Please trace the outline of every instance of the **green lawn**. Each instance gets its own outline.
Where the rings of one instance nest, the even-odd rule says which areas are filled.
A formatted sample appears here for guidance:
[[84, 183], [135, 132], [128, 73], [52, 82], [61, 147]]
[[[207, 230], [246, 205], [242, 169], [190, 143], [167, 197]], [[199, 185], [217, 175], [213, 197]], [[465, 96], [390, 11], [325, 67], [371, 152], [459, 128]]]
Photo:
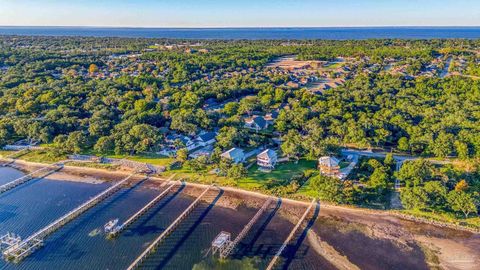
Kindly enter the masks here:
[[174, 161], [174, 158], [164, 156], [162, 155], [151, 154], [147, 155], [137, 155], [133, 156], [117, 155], [110, 155], [106, 157], [112, 158], [116, 158], [121, 159], [125, 158], [129, 160], [146, 163], [159, 166], [167, 166]]
[[199, 172], [194, 172], [187, 168], [177, 168], [172, 170], [168, 170], [160, 174], [164, 177], [168, 178], [175, 174], [174, 180], [180, 180], [189, 182], [193, 182], [205, 184], [212, 184], [214, 183], [221, 186], [235, 186], [235, 181], [230, 178], [219, 176], [216, 174], [209, 172], [214, 168], [209, 166], [206, 170]]
[[19, 159], [31, 162], [48, 163], [53, 163], [67, 159], [67, 155], [60, 155], [46, 149], [44, 150], [35, 150], [31, 151], [26, 154], [21, 156]]
[[10, 155], [16, 152], [14, 151], [0, 150], [0, 157], [5, 157]]
[[308, 197], [316, 197], [317, 195], [317, 193], [313, 190], [311, 189], [309, 184], [309, 180], [304, 183], [304, 184], [296, 193], [296, 194]]
[[274, 170], [270, 172], [263, 172], [259, 170], [257, 165], [253, 165], [253, 166], [249, 168], [247, 177], [238, 180], [237, 183], [238, 187], [250, 189], [262, 187], [264, 183], [270, 180], [277, 181], [282, 181], [289, 180], [295, 175], [301, 174], [304, 171], [308, 169], [316, 169], [316, 160], [304, 160], [302, 159], [296, 164], [293, 162], [282, 163], [278, 164]]

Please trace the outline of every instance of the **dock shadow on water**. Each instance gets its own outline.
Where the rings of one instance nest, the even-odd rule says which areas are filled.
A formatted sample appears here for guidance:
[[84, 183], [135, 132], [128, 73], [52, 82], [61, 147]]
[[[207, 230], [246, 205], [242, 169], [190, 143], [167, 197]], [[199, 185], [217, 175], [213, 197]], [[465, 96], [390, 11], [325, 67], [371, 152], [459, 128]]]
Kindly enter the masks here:
[[[87, 238], [103, 237], [103, 233], [94, 233], [99, 231], [103, 232], [102, 226], [90, 227], [93, 221], [100, 221], [102, 215], [116, 215], [117, 211], [110, 211], [116, 206], [131, 199], [131, 194], [140, 190], [145, 180], [134, 183], [130, 186], [119, 191], [98, 204], [98, 205], [87, 211], [46, 238], [45, 246], [36, 251], [23, 262], [27, 263], [32, 260], [35, 261], [44, 261], [57, 262], [60, 258], [69, 260], [71, 262], [80, 260], [90, 251], [82, 247], [82, 242], [73, 240], [80, 234], [86, 233]], [[69, 248], [62, 248], [65, 242], [70, 242]], [[93, 228], [87, 232], [83, 229]]]
[[277, 265], [276, 269], [281, 269], [285, 270], [290, 269], [302, 269], [300, 270], [308, 269], [337, 270], [337, 268], [326, 258], [320, 255], [311, 247], [309, 242], [305, 241], [308, 235], [312, 230], [320, 214], [321, 206], [317, 201], [312, 217], [308, 221], [303, 230], [299, 230], [293, 238], [291, 243], [287, 245], [282, 255], [280, 263]]
[[[202, 245], [206, 244], [205, 241], [197, 241], [195, 246], [188, 246], [187, 240], [191, 241], [192, 234], [199, 233], [198, 228], [220, 199], [224, 193], [224, 191], [220, 189], [218, 193], [213, 199], [209, 198], [213, 195], [208, 193], [207, 198], [211, 199], [211, 203], [200, 203], [185, 220], [182, 221], [178, 226], [157, 248], [155, 253], [150, 255], [140, 266], [141, 269], [190, 269], [195, 262], [190, 259], [201, 256], [201, 252], [196, 252], [192, 249], [202, 250]], [[173, 264], [171, 261], [177, 258]]]
[[135, 227], [127, 228], [125, 232], [124, 231], [125, 236], [132, 237], [140, 235], [148, 235], [154, 233], [158, 233], [163, 230], [159, 227], [151, 224], [152, 219], [159, 213], [182, 192], [185, 188], [185, 183], [182, 183], [180, 187], [172, 194], [167, 196], [166, 198], [161, 200], [160, 203], [147, 213], [144, 217], [140, 218], [140, 221], [136, 222]]
[[[239, 243], [238, 251], [234, 253], [232, 257], [236, 259], [239, 259], [245, 256], [250, 256], [256, 243], [259, 239], [262, 234], [275, 216], [280, 208], [282, 204], [282, 199], [278, 198], [275, 206], [272, 211], [268, 214], [266, 218], [263, 222], [259, 222], [260, 226], [256, 230], [255, 227], [256, 224], [252, 227], [252, 231], [256, 231], [252, 238], [246, 243], [248, 241], [244, 241], [249, 238], [248, 237]], [[258, 256], [258, 253], [253, 255]]]
[[292, 244], [287, 245], [284, 252], [283, 253], [284, 262], [283, 263], [282, 269], [288, 269], [289, 266], [292, 262], [300, 248], [308, 233], [310, 229], [314, 224], [319, 214], [320, 210], [320, 204], [316, 203], [315, 210], [313, 215], [309, 221], [307, 225], [303, 230], [304, 231], [300, 231], [300, 235], [297, 237], [297, 241], [292, 245]]

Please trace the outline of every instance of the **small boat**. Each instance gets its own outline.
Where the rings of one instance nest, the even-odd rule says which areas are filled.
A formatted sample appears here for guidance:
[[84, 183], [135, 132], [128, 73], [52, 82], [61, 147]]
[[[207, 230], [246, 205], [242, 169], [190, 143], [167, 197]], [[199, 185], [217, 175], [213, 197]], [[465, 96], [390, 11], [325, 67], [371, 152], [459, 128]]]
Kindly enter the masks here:
[[119, 219], [115, 219], [111, 220], [104, 225], [104, 229], [105, 233], [109, 233], [113, 231], [116, 228], [119, 221]]

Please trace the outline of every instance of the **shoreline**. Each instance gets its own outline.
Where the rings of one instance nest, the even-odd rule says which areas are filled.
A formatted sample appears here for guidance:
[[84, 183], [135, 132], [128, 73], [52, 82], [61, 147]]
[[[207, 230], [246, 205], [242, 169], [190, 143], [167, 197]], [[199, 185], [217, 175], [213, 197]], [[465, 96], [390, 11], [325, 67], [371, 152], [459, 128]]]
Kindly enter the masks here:
[[[362, 215], [369, 215], [384, 218], [395, 218], [404, 221], [415, 222], [433, 226], [455, 230], [464, 231], [476, 234], [480, 234], [480, 228], [473, 228], [460, 225], [423, 218], [403, 213], [393, 210], [379, 210], [355, 207], [351, 206], [335, 205], [324, 202], [320, 202], [320, 206], [323, 211], [334, 212], [341, 212], [342, 214], [355, 216]], [[115, 181], [132, 173], [132, 170], [119, 169], [112, 171], [105, 169], [65, 165], [61, 170], [49, 176], [48, 178], [55, 181], [70, 181], [94, 184], [98, 184], [106, 182]], [[228, 195], [233, 198], [244, 199], [253, 199], [252, 201], [264, 200], [272, 196], [253, 191], [244, 190], [234, 187], [222, 186], [220, 188]], [[17, 159], [14, 163], [7, 166], [21, 171], [27, 173], [45, 166], [49, 164], [35, 162], [31, 162]], [[286, 198], [281, 198], [283, 204], [288, 205], [296, 214], [301, 213], [302, 209], [294, 209], [300, 207], [308, 207], [310, 202], [303, 201]], [[182, 181], [187, 186], [196, 189], [204, 189], [209, 185], [199, 183]], [[167, 181], [167, 178], [156, 176], [151, 176], [150, 179], [157, 183]], [[174, 180], [182, 180], [180, 179], [171, 179]]]
[[[398, 213], [369, 209], [365, 209], [333, 205], [322, 203], [320, 207], [320, 212], [312, 228], [308, 230], [306, 241], [310, 244], [314, 252], [340, 269], [356, 270], [360, 266], [356, 258], [345, 244], [337, 242], [329, 236], [333, 229], [342, 240], [359, 235], [371, 241], [389, 242], [398, 247], [397, 252], [411, 252], [412, 247], [421, 246], [430, 257], [425, 259], [427, 263], [438, 262], [433, 265], [439, 265], [447, 267], [455, 265], [457, 258], [455, 250], [462, 250], [466, 261], [459, 269], [472, 269], [471, 267], [480, 261], [480, 234], [476, 231], [451, 225], [445, 226], [424, 221]], [[130, 174], [130, 170], [121, 170], [113, 171], [102, 169], [86, 167], [65, 166], [59, 171], [47, 177], [53, 181], [66, 181], [63, 176], [67, 176], [72, 181], [96, 184], [119, 180]], [[233, 187], [220, 187], [225, 194], [217, 201], [216, 206], [237, 211], [242, 207], [257, 209], [271, 196], [251, 191], [243, 190]], [[293, 226], [298, 220], [310, 203], [286, 198], [282, 198], [282, 206], [277, 214], [284, 220]], [[180, 182], [177, 178], [178, 185], [184, 184], [183, 196], [193, 199], [209, 185], [200, 183]], [[46, 164], [17, 160], [13, 167], [27, 173]], [[165, 186], [168, 179], [160, 176], [152, 176], [149, 181], [145, 183], [145, 188], [160, 189]], [[140, 173], [129, 185], [141, 179]], [[347, 245], [362, 246], [358, 241]], [[382, 250], [379, 246], [374, 245], [370, 248]]]

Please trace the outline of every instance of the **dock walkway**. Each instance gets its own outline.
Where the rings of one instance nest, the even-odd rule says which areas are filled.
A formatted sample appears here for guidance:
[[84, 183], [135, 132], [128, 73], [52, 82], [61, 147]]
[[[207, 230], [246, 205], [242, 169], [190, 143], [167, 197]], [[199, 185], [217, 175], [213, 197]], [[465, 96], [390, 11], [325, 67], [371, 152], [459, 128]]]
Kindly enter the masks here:
[[131, 224], [135, 221], [139, 219], [142, 215], [150, 209], [169, 193], [172, 188], [176, 185], [175, 183], [171, 183], [166, 189], [157, 196], [141, 209], [138, 211], [122, 224], [110, 232], [108, 233], [107, 237], [110, 238], [116, 237], [118, 235], [124, 230]]
[[228, 244], [224, 250], [223, 248], [220, 252], [220, 257], [222, 258], [226, 258], [230, 255], [241, 240], [246, 236], [253, 226], [260, 218], [262, 216], [273, 201], [273, 199], [272, 198], [268, 198], [262, 206], [257, 212], [254, 216], [238, 235], [234, 240], [229, 243]]
[[99, 203], [116, 192], [137, 173], [135, 172], [128, 176], [101, 193], [66, 214], [33, 234], [24, 240], [9, 247], [3, 250], [3, 255], [6, 260], [10, 260], [16, 262], [20, 261], [32, 253], [37, 249], [43, 245], [43, 241], [45, 237], [62, 227], [86, 211]]
[[270, 262], [266, 269], [267, 270], [271, 270], [275, 267], [283, 252], [287, 246], [291, 241], [306, 218], [309, 213], [316, 203], [316, 199], [313, 199], [311, 203], [300, 219], [290, 233], [282, 245], [273, 258]]
[[210, 185], [174, 220], [147, 248], [127, 269], [130, 270], [135, 269], [140, 266], [140, 265], [150, 254], [154, 252], [158, 245], [169, 235], [173, 232], [176, 228], [194, 209], [200, 202], [204, 195], [214, 187], [214, 185]]
[[0, 194], [12, 189], [29, 181], [34, 179], [38, 179], [43, 178], [63, 168], [63, 164], [59, 163], [54, 163], [56, 164], [49, 165], [40, 169], [37, 170], [29, 174], [25, 175], [10, 182], [0, 186]]

